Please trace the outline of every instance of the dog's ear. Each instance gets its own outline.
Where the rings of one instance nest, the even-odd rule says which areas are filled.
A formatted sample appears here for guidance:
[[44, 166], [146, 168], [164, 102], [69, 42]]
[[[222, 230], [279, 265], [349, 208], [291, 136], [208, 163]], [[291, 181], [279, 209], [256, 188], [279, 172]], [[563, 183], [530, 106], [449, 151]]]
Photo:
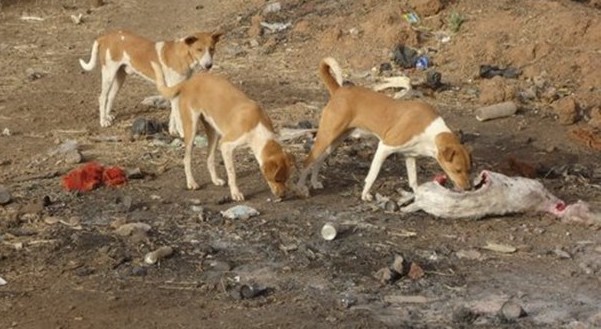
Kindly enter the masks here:
[[446, 147], [441, 151], [441, 155], [444, 160], [450, 163], [455, 155], [455, 151], [454, 148], [450, 147]]
[[189, 36], [184, 39], [184, 42], [189, 46], [193, 44], [197, 41], [198, 41], [198, 38], [195, 36]]
[[219, 30], [212, 33], [211, 37], [214, 43], [217, 43], [221, 38], [224, 34], [225, 33]]

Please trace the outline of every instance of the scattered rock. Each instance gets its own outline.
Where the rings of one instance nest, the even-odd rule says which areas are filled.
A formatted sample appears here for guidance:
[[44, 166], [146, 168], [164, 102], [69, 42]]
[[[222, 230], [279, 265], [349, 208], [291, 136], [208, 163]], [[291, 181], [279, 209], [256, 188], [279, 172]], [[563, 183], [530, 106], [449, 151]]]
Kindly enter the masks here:
[[601, 108], [593, 108], [590, 112], [590, 118], [588, 122], [587, 123], [593, 127], [596, 128], [601, 128]]
[[443, 9], [443, 4], [441, 0], [409, 0], [409, 4], [420, 16], [425, 17], [436, 15], [438, 13]]
[[395, 212], [399, 210], [399, 207], [397, 203], [391, 200], [389, 200], [385, 202], [384, 207], [385, 211], [390, 212]]
[[89, 275], [94, 274], [95, 270], [94, 268], [84, 266], [78, 268], [74, 271], [75, 275], [82, 277], [89, 276]]
[[559, 248], [556, 248], [553, 252], [560, 258], [567, 259], [571, 259], [572, 257], [569, 253]]
[[146, 232], [150, 231], [151, 227], [151, 226], [145, 223], [140, 222], [136, 222], [134, 223], [130, 223], [124, 224], [118, 227], [115, 231], [116, 234], [123, 236], [129, 236], [133, 234], [134, 232], [139, 231]]
[[172, 106], [169, 100], [161, 96], [150, 96], [145, 98], [144, 98], [141, 103], [143, 105], [152, 107], [160, 109], [168, 109]]
[[514, 99], [516, 93], [515, 89], [512, 85], [508, 84], [500, 77], [496, 77], [489, 79], [481, 80], [479, 84], [480, 92], [479, 98], [479, 102], [483, 105], [487, 105], [500, 103]]
[[343, 309], [347, 309], [357, 304], [358, 300], [356, 297], [348, 293], [345, 293], [339, 300], [339, 304]]
[[131, 269], [131, 275], [140, 277], [142, 276], [146, 276], [147, 272], [147, 268], [142, 266], [136, 266]]
[[1, 276], [0, 279], [0, 286], [3, 286], [7, 284], [7, 280], [6, 282]]
[[263, 11], [263, 14], [266, 14], [278, 12], [282, 9], [281, 3], [279, 2], [271, 2], [273, 3], [268, 3], [265, 7]]
[[455, 253], [458, 258], [462, 259], [477, 260], [481, 260], [482, 258], [482, 254], [476, 250], [474, 249], [470, 249], [468, 250], [460, 250]]
[[4, 205], [9, 203], [12, 199], [10, 192], [4, 185], [0, 185], [0, 205]]
[[267, 288], [254, 284], [250, 285], [242, 285], [240, 289], [240, 293], [243, 299], [250, 299], [258, 297], [265, 294], [267, 292]]
[[222, 216], [223, 216], [230, 219], [244, 219], [242, 220], [248, 219], [252, 217], [260, 215], [260, 213], [255, 209], [248, 206], [242, 205], [237, 205], [235, 206], [230, 208], [224, 211], [221, 211]]
[[143, 179], [145, 176], [143, 172], [142, 172], [140, 168], [134, 168], [130, 169], [127, 169], [126, 171], [126, 175], [128, 179]]
[[425, 274], [424, 270], [418, 264], [414, 262], [412, 262], [408, 273], [408, 277], [413, 280], [417, 280], [422, 278]]
[[64, 155], [64, 159], [65, 163], [70, 164], [78, 164], [82, 162], [83, 160], [83, 155], [77, 150], [70, 150]]
[[166, 128], [166, 125], [157, 121], [152, 119], [140, 118], [136, 118], [133, 123], [131, 129], [132, 136], [151, 135], [157, 134], [167, 129]]
[[38, 71], [32, 68], [28, 68], [25, 72], [28, 80], [30, 81], [34, 81], [40, 79], [45, 76], [45, 73]]
[[500, 118], [511, 116], [516, 113], [517, 109], [517, 105], [512, 101], [507, 101], [509, 102], [505, 102], [487, 106], [478, 108], [476, 111], [476, 119], [479, 121], [483, 121]]
[[384, 267], [379, 270], [374, 274], [374, 278], [375, 278], [380, 282], [383, 284], [390, 284], [397, 280], [400, 277], [399, 274], [393, 271], [389, 268], [388, 267]]
[[482, 249], [499, 252], [502, 253], [512, 253], [518, 250], [516, 249], [518, 248], [509, 245], [499, 244], [495, 243], [487, 242], [487, 245], [483, 246]]
[[168, 246], [164, 246], [159, 248], [154, 251], [147, 253], [144, 258], [144, 262], [148, 264], [154, 264], [158, 262], [160, 260], [168, 257], [172, 255], [173, 253], [173, 248]]
[[509, 321], [513, 321], [519, 318], [526, 316], [527, 314], [520, 305], [516, 303], [511, 301], [506, 301], [501, 308], [500, 312], [504, 319]]
[[578, 113], [579, 109], [574, 97], [568, 96], [570, 97], [565, 97], [558, 100], [553, 106], [555, 111], [558, 116], [558, 122], [563, 125], [570, 125], [575, 123], [578, 119], [579, 114]]
[[69, 139], [61, 143], [59, 146], [52, 150], [47, 153], [51, 156], [53, 156], [59, 154], [66, 154], [73, 151], [77, 151], [78, 149], [78, 144], [76, 140]]
[[391, 265], [391, 269], [397, 273], [402, 276], [406, 274], [407, 272], [407, 263], [404, 258], [400, 255], [396, 254], [394, 258], [393, 264]]
[[4, 128], [2, 132], [2, 135], [5, 136], [11, 136], [12, 134], [10, 130], [8, 129], [10, 128]]

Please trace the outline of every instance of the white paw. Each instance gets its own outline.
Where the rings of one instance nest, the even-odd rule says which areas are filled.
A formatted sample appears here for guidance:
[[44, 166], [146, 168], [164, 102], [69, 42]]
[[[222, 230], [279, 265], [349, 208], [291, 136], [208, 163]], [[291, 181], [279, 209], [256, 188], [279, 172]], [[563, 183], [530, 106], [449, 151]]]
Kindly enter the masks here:
[[324, 187], [324, 186], [321, 182], [317, 181], [313, 181], [315, 182], [312, 182], [312, 188], [315, 189], [323, 189]]
[[226, 182], [224, 182], [226, 181], [220, 178], [215, 178], [213, 179], [212, 180], [213, 184], [217, 186], [224, 186]]
[[231, 194], [232, 200], [237, 201], [244, 201], [244, 195], [239, 191], [231, 191]]
[[199, 185], [193, 180], [192, 181], [188, 181], [187, 184], [187, 188], [190, 190], [195, 190], [199, 189]]
[[362, 198], [363, 201], [367, 201], [368, 202], [373, 201], [373, 195], [369, 193], [363, 193], [361, 198]]
[[108, 127], [112, 125], [114, 118], [114, 116], [110, 115], [106, 115], [106, 116], [100, 119], [100, 125], [103, 127]]

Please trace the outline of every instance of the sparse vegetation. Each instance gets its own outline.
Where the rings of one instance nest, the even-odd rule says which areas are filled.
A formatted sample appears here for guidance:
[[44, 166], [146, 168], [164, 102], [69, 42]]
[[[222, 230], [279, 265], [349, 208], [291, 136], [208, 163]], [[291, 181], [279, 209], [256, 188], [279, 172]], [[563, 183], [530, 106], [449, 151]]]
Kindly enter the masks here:
[[461, 26], [465, 21], [465, 18], [461, 13], [454, 11], [448, 16], [447, 23], [449, 28], [452, 32], [456, 33], [460, 30]]

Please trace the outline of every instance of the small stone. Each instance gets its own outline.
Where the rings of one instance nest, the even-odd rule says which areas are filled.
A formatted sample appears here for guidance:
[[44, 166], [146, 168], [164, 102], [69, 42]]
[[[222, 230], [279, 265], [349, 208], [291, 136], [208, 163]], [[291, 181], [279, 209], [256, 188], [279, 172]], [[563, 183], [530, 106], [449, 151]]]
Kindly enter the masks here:
[[137, 277], [145, 276], [147, 273], [147, 268], [145, 267], [140, 266], [136, 266], [131, 269], [131, 275], [134, 276], [139, 276]]
[[133, 136], [146, 135], [153, 135], [159, 133], [164, 130], [164, 125], [154, 120], [143, 118], [136, 118], [133, 123], [131, 128], [131, 132]]
[[315, 128], [315, 125], [309, 120], [303, 120], [298, 122], [297, 127], [300, 129], [310, 129]]
[[247, 219], [256, 216], [260, 215], [260, 213], [255, 209], [251, 207], [243, 205], [237, 205], [235, 206], [230, 208], [224, 211], [221, 211], [222, 216], [223, 216], [230, 219]]
[[75, 273], [76, 275], [81, 277], [88, 276], [94, 273], [96, 271], [92, 268], [88, 267], [81, 267], [77, 269], [76, 268]]
[[83, 161], [83, 157], [81, 153], [77, 150], [70, 150], [72, 151], [68, 151], [64, 156], [64, 159], [65, 163], [70, 164], [77, 164], [82, 162]]
[[503, 317], [507, 320], [512, 321], [522, 317], [526, 316], [527, 314], [520, 305], [516, 303], [511, 301], [506, 301], [501, 308], [501, 313]]
[[563, 125], [570, 125], [575, 123], [578, 119], [578, 106], [574, 98], [570, 96], [569, 97], [565, 97], [559, 100], [554, 104], [554, 108], [558, 116], [558, 122]]
[[2, 132], [2, 135], [5, 136], [11, 136], [12, 134], [10, 130], [8, 129], [10, 128], [4, 128]]
[[399, 208], [397, 203], [391, 200], [389, 200], [385, 202], [384, 207], [385, 211], [390, 212], [394, 212], [398, 211]]
[[0, 185], [0, 205], [4, 205], [9, 203], [12, 199], [10, 192], [4, 185]]
[[456, 256], [461, 259], [480, 260], [482, 259], [482, 254], [476, 250], [472, 249], [468, 249], [470, 250], [460, 250], [456, 252]]
[[360, 34], [360, 30], [358, 28], [354, 27], [349, 30], [349, 34], [353, 36], [358, 36]]
[[263, 11], [264, 14], [279, 12], [282, 9], [281, 4], [280, 2], [271, 2], [273, 3], [268, 3], [265, 7]]
[[253, 48], [255, 48], [259, 46], [259, 42], [255, 39], [251, 39], [253, 40], [250, 40], [249, 45]]
[[413, 280], [417, 280], [422, 278], [425, 274], [424, 270], [417, 264], [414, 262], [412, 262], [408, 273], [408, 277]]
[[395, 255], [393, 263], [391, 267], [393, 271], [394, 271], [400, 275], [405, 275], [407, 271], [407, 267], [406, 269], [407, 264], [404, 258], [400, 255]]
[[127, 169], [126, 171], [126, 175], [128, 179], [142, 179], [144, 178], [144, 174], [141, 170], [140, 168], [135, 168], [131, 169]]
[[571, 259], [572, 257], [569, 253], [565, 251], [560, 249], [561, 248], [558, 248], [553, 251], [559, 258], [567, 259]]
[[384, 267], [377, 271], [374, 275], [375, 278], [383, 284], [389, 284], [397, 280], [399, 277], [398, 273], [394, 272], [389, 268], [388, 267]]
[[115, 230], [115, 233], [122, 236], [128, 236], [133, 234], [134, 232], [139, 231], [147, 232], [150, 231], [151, 227], [150, 225], [143, 223], [139, 222], [135, 222], [137, 223], [130, 223], [124, 224], [119, 227]]
[[162, 259], [166, 258], [172, 255], [174, 251], [172, 247], [166, 246], [164, 246], [146, 254], [144, 258], [144, 262], [147, 264], [154, 264], [161, 260]]
[[45, 74], [36, 70], [32, 68], [27, 68], [25, 74], [26, 72], [27, 79], [30, 81], [34, 81], [39, 79], [43, 77]]
[[347, 309], [357, 304], [358, 300], [355, 296], [354, 296], [350, 294], [346, 293], [340, 298], [339, 302], [341, 307], [345, 309]]

